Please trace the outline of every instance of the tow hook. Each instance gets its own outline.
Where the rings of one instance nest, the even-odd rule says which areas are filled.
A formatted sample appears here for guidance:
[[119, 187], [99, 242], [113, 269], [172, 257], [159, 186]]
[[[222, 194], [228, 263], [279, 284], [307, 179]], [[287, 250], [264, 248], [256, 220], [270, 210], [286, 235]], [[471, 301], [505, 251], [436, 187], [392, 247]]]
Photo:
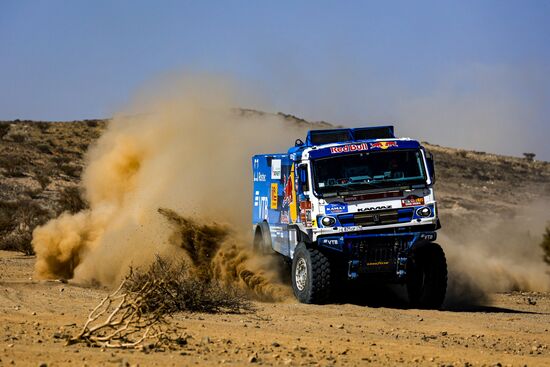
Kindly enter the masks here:
[[360, 261], [358, 260], [352, 260], [348, 262], [348, 278], [353, 280], [354, 279], [358, 278], [358, 270], [360, 263]]
[[396, 273], [399, 278], [401, 278], [405, 277], [406, 273], [406, 271], [407, 257], [398, 257], [397, 262], [397, 271]]

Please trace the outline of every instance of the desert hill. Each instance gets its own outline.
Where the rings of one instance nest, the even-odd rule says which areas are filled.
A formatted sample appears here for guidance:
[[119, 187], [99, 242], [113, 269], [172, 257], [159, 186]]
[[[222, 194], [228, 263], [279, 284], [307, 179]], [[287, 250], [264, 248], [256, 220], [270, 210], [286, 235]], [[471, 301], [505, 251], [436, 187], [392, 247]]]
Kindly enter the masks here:
[[[21, 251], [27, 253], [33, 253], [30, 245], [31, 233], [34, 228], [65, 211], [76, 212], [86, 206], [79, 193], [78, 184], [85, 162], [85, 153], [106, 127], [108, 120], [93, 120], [58, 122], [28, 121], [0, 121], [0, 249]], [[426, 143], [426, 147], [435, 154], [438, 197], [443, 222], [451, 226], [458, 226], [464, 217], [509, 216], [523, 205], [550, 197], [550, 162], [534, 161], [522, 158], [449, 148]], [[300, 125], [318, 129], [334, 126], [326, 122], [310, 122], [291, 115], [279, 113], [280, 118]], [[257, 111], [244, 109], [239, 111], [244, 115], [265, 114]]]

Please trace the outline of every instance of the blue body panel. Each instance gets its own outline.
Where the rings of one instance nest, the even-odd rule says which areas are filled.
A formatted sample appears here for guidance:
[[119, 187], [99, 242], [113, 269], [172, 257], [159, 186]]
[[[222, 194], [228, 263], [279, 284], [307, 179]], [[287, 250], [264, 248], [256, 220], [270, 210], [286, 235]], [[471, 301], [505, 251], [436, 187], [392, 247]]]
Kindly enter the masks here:
[[254, 225], [263, 221], [269, 224], [273, 248], [284, 255], [289, 256], [288, 229], [290, 214], [290, 208], [288, 194], [288, 188], [293, 186], [295, 182], [290, 182], [290, 176], [292, 164], [288, 154], [270, 154], [266, 155], [256, 155], [252, 157], [253, 173], [253, 211], [252, 216]]

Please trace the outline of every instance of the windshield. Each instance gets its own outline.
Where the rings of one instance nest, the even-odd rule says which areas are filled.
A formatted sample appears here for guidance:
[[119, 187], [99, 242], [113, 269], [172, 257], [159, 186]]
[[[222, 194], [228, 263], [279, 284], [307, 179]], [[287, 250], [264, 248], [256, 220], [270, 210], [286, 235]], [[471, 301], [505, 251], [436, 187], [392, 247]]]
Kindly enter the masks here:
[[318, 194], [337, 193], [395, 186], [426, 184], [426, 178], [422, 156], [419, 150], [397, 150], [395, 151], [370, 152], [318, 159], [313, 162], [313, 170], [315, 189]]

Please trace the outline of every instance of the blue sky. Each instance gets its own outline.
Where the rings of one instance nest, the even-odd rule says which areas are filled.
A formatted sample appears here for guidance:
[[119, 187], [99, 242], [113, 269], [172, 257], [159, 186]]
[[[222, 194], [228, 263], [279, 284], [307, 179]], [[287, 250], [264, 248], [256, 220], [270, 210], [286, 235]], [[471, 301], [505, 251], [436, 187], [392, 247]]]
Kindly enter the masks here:
[[256, 106], [298, 115], [311, 120], [325, 120], [351, 126], [379, 123], [394, 123], [400, 133], [444, 145], [517, 155], [529, 151], [546, 160], [550, 160], [550, 43], [550, 1], [188, 1], [56, 1], [1, 0], [0, 8], [0, 119], [68, 120], [111, 116], [129, 101], [137, 90], [152, 80], [172, 72], [219, 74], [230, 77], [255, 89], [266, 103]]

